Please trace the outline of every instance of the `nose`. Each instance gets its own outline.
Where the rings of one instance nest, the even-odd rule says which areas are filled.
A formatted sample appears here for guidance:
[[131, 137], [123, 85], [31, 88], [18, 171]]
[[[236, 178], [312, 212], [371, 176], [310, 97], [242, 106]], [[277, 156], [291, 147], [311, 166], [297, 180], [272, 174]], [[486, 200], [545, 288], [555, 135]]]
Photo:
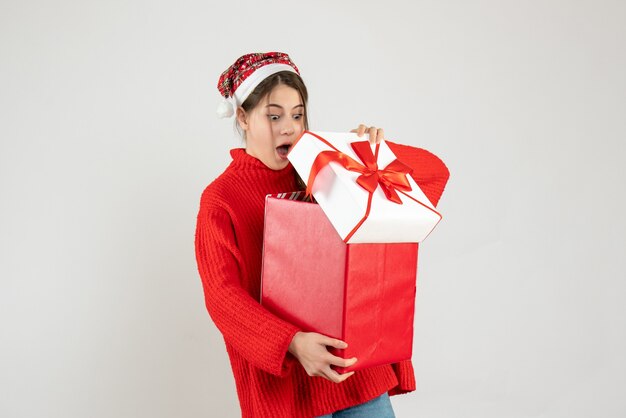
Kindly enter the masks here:
[[281, 128], [281, 134], [286, 135], [292, 135], [294, 132], [294, 128], [293, 123], [289, 122], [286, 122]]

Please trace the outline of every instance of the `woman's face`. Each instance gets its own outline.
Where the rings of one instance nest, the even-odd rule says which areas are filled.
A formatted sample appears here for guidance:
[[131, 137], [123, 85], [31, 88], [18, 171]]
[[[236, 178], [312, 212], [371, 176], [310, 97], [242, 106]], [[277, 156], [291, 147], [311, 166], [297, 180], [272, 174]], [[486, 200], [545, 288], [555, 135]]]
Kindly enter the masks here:
[[238, 116], [239, 123], [246, 134], [246, 152], [260, 160], [271, 169], [278, 170], [285, 168], [288, 164], [287, 154], [291, 146], [304, 130], [304, 105], [297, 90], [283, 84], [279, 84], [263, 99], [251, 111]]

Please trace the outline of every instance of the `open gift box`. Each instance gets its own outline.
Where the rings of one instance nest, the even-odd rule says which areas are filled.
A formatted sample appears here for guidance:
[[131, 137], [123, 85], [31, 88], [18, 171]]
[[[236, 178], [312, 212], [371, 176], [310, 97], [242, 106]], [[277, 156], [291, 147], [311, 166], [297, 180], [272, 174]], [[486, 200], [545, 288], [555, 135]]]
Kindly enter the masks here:
[[353, 134], [314, 133], [306, 131], [292, 148], [288, 157], [301, 177], [307, 181], [307, 194], [312, 193], [318, 203], [304, 202], [304, 191], [266, 197], [261, 302], [270, 311], [306, 331], [313, 331], [346, 341], [349, 346], [344, 350], [331, 350], [342, 358], [358, 357], [358, 362], [350, 368], [335, 368], [339, 373], [411, 359], [418, 246], [442, 218], [409, 175], [410, 169], [398, 161], [384, 142], [374, 148]]

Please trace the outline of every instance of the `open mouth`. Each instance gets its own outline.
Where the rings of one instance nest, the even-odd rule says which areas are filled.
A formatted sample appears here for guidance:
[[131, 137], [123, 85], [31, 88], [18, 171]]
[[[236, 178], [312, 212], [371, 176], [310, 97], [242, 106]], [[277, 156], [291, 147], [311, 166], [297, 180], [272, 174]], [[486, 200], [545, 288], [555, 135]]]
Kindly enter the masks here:
[[292, 144], [288, 143], [289, 144], [284, 144], [277, 147], [276, 149], [279, 156], [284, 159], [286, 158], [288, 153], [290, 149]]

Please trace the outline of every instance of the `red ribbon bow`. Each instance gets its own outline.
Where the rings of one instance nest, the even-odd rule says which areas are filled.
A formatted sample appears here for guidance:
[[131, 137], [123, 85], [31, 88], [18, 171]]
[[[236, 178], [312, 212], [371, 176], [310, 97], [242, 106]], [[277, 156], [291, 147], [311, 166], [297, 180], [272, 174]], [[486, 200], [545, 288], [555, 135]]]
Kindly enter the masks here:
[[[376, 155], [373, 153], [369, 142], [365, 141], [357, 142], [351, 143], [352, 148], [363, 163], [362, 164], [345, 154], [337, 150], [321, 151], [313, 162], [307, 185], [306, 194], [310, 195], [316, 177], [323, 167], [324, 167], [332, 161], [338, 163], [346, 169], [350, 171], [362, 173], [357, 179], [357, 183], [372, 195], [378, 186], [380, 185], [388, 200], [392, 201], [398, 204], [403, 204], [396, 190], [407, 191], [412, 191], [407, 175], [413, 170], [398, 160], [396, 158], [382, 170], [378, 168], [377, 159], [379, 145], [376, 146]], [[322, 141], [329, 145], [327, 141]]]
[[315, 179], [320, 171], [331, 162], [336, 162], [349, 171], [361, 173], [356, 182], [368, 192], [368, 200], [365, 213], [362, 218], [347, 235], [343, 240], [347, 243], [369, 216], [374, 191], [380, 185], [388, 200], [392, 201], [398, 204], [402, 204], [398, 192], [429, 210], [437, 214], [441, 221], [441, 215], [436, 211], [405, 192], [412, 190], [407, 176], [413, 170], [396, 159], [389, 164], [382, 170], [378, 168], [377, 159], [380, 145], [376, 145], [375, 153], [372, 153], [371, 145], [366, 141], [351, 143], [352, 148], [364, 164], [357, 161], [343, 153], [322, 137], [309, 131], [305, 131], [332, 149], [320, 152], [317, 156], [312, 165], [306, 188], [306, 195], [310, 197]]

